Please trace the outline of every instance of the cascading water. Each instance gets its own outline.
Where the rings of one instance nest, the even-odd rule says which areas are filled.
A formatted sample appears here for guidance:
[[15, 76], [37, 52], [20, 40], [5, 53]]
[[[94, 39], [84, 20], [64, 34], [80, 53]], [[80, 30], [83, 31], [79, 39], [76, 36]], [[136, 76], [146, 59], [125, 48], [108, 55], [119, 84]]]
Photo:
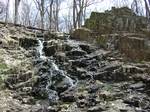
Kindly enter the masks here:
[[[57, 90], [54, 89], [54, 91], [52, 87], [51, 89], [52, 85], [54, 88], [57, 84], [60, 85], [58, 84], [59, 82], [61, 86], [61, 82], [58, 80], [62, 80], [60, 81], [64, 80], [62, 81], [66, 83], [64, 84], [69, 86], [68, 87], [67, 89], [70, 89], [75, 86], [75, 81], [73, 80], [68, 76], [66, 74], [64, 71], [59, 69], [59, 68], [52, 59], [49, 58], [51, 57], [47, 57], [45, 56], [43, 51], [44, 47], [44, 40], [40, 38], [38, 40], [39, 46], [38, 44], [37, 50], [39, 55], [39, 59], [43, 61], [40, 63], [48, 63], [48, 65], [50, 65], [47, 70], [46, 72], [47, 72], [45, 76], [45, 73], [40, 73], [42, 78], [45, 77], [43, 82], [39, 82], [39, 84], [40, 84], [38, 88], [42, 86], [43, 87], [44, 87], [48, 94], [49, 101], [50, 100], [55, 100], [53, 99], [57, 100], [59, 98], [55, 96], [59, 96], [57, 94]], [[45, 65], [40, 64], [43, 66]], [[41, 91], [43, 91], [42, 89]]]
[[41, 59], [46, 57], [43, 55], [43, 51], [44, 45], [43, 47], [44, 40], [42, 39], [38, 39], [39, 46], [38, 46], [37, 50], [39, 54], [39, 56]]

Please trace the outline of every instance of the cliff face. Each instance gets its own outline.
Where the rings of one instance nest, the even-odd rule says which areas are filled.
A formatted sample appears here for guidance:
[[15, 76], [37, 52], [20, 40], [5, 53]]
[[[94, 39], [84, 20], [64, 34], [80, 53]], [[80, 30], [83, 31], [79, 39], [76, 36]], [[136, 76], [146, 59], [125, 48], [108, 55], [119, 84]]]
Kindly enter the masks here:
[[105, 49], [110, 50], [118, 50], [126, 57], [135, 60], [149, 60], [150, 54], [150, 45], [149, 31], [147, 30], [147, 26], [148, 22], [146, 18], [142, 16], [138, 16], [130, 9], [126, 7], [122, 7], [124, 8], [113, 8], [109, 11], [105, 11], [104, 13], [92, 12], [90, 18], [86, 20], [84, 27], [86, 28], [82, 28], [75, 30], [71, 36], [74, 39], [85, 40], [89, 42], [93, 42], [93, 41], [99, 46]]
[[112, 10], [110, 11], [105, 11], [104, 13], [92, 12], [90, 18], [86, 20], [85, 25], [85, 27], [90, 29], [101, 34], [113, 33], [115, 32], [122, 31], [133, 32], [142, 31], [142, 29], [147, 27], [147, 22], [146, 18], [141, 16], [137, 16], [132, 10], [126, 7], [122, 7], [124, 8], [112, 8]]

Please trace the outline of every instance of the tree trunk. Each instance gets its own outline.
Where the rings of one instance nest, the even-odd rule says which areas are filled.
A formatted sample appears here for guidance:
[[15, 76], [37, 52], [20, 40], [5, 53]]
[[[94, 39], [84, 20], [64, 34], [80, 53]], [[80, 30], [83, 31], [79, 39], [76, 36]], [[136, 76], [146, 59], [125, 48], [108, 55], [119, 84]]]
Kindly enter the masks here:
[[18, 11], [20, 0], [15, 0], [15, 15], [14, 20], [14, 24], [17, 24], [18, 18]]
[[10, 0], [7, 0], [6, 13], [5, 22], [7, 25], [9, 13], [9, 4]]
[[77, 28], [76, 23], [76, 0], [73, 0], [73, 28], [76, 29]]
[[59, 0], [56, 0], [56, 19], [55, 23], [56, 27], [56, 31], [59, 31], [59, 19], [58, 21], [59, 17], [59, 14], [58, 16], [59, 12]]
[[[145, 4], [146, 15], [149, 20], [150, 18], [150, 10], [148, 4], [146, 0], [144, 0]], [[150, 1], [149, 2], [150, 4]]]
[[41, 0], [41, 9], [40, 13], [41, 19], [41, 29], [44, 29], [44, 0]]
[[49, 22], [49, 28], [51, 32], [52, 26], [52, 18], [53, 6], [53, 0], [51, 0], [50, 7]]

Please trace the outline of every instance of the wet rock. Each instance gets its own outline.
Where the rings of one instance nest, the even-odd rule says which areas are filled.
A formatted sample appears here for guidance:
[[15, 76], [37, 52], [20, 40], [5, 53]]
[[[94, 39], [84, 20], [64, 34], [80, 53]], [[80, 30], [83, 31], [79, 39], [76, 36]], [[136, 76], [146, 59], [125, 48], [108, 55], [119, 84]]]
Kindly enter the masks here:
[[77, 67], [82, 68], [83, 67], [84, 68], [88, 66], [90, 64], [89, 61], [88, 61], [85, 59], [80, 59], [76, 60], [72, 60], [69, 62], [73, 64], [71, 65]]
[[120, 67], [122, 66], [115, 64], [117, 65], [113, 64], [110, 64], [112, 65], [108, 65], [103, 68], [102, 67], [102, 71], [106, 71], [111, 72], [119, 68]]
[[55, 86], [55, 90], [59, 93], [61, 93], [68, 89], [70, 87], [69, 83], [65, 82], [62, 82], [56, 85]]
[[68, 71], [71, 76], [75, 76], [76, 77], [80, 80], [85, 80], [83, 79], [91, 78], [91, 75], [89, 73], [88, 74], [86, 70], [82, 68], [77, 68], [79, 67], [75, 68], [76, 67], [73, 68]]
[[64, 46], [64, 51], [71, 51], [73, 48], [73, 46], [69, 44], [65, 43], [67, 44], [62, 45]]
[[138, 99], [128, 99], [123, 102], [130, 105], [130, 106], [139, 107], [139, 103]]
[[88, 104], [87, 104], [89, 107], [94, 106], [97, 104], [97, 100], [96, 102], [97, 96], [94, 94], [90, 94], [87, 99]]
[[66, 57], [65, 53], [64, 53], [58, 52], [60, 53], [56, 53], [56, 61], [60, 63], [61, 62], [65, 62], [66, 61]]
[[89, 45], [85, 44], [81, 44], [79, 45], [82, 50], [87, 52], [88, 54], [93, 52], [93, 50]]
[[[55, 71], [55, 74], [52, 78], [52, 89], [56, 90], [58, 93], [61, 93], [68, 89], [71, 85], [69, 81], [64, 75], [62, 71]], [[54, 73], [54, 72], [53, 71], [53, 73]]]
[[42, 67], [40, 67], [38, 71], [39, 72], [46, 73], [48, 70], [48, 68], [44, 66]]
[[49, 104], [52, 105], [56, 105], [57, 104], [59, 99], [58, 94], [56, 91], [50, 89], [46, 91], [48, 91], [48, 96]]
[[67, 56], [73, 56], [71, 57], [78, 56], [82, 56], [86, 55], [86, 52], [81, 50], [73, 50], [66, 53]]
[[[48, 91], [44, 88], [46, 87], [34, 87], [32, 91], [32, 94], [38, 99], [47, 99], [49, 94], [48, 95]], [[42, 86], [42, 85], [41, 84], [41, 86]]]
[[64, 102], [75, 102], [76, 101], [75, 94], [73, 90], [69, 90], [69, 91], [64, 92], [60, 94], [60, 99]]
[[108, 75], [107, 77], [108, 72], [107, 71], [103, 71], [105, 72], [102, 72], [94, 74], [93, 78], [96, 80], [107, 80]]
[[46, 56], [51, 56], [55, 55], [56, 51], [56, 47], [57, 46], [54, 45], [45, 47], [44, 48], [43, 50]]
[[0, 46], [2, 43], [2, 41], [0, 41]]

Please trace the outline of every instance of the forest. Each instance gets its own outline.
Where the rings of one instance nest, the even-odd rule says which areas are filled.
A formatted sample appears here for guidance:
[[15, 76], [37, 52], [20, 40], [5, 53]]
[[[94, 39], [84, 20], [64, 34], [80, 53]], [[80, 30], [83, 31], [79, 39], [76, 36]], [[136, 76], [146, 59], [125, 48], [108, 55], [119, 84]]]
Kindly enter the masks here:
[[0, 0], [0, 112], [150, 112], [150, 0]]
[[[92, 7], [97, 7], [97, 12], [101, 6], [101, 4], [105, 4], [105, 0], [74, 0], [70, 1], [64, 0], [31, 0], [33, 1], [27, 0], [7, 0], [5, 1], [1, 0], [0, 3], [0, 19], [4, 22], [10, 22], [15, 24], [19, 24], [27, 26], [35, 26], [43, 29], [47, 29], [55, 31], [63, 31], [63, 29], [67, 29], [64, 31], [70, 31], [70, 30], [78, 28], [82, 26], [92, 10], [96, 9]], [[150, 14], [149, 5], [150, 1], [148, 0], [110, 0], [110, 2], [106, 2], [109, 4], [105, 6], [107, 7], [112, 7], [110, 6], [121, 7], [126, 6], [132, 9], [136, 14], [144, 16], [146, 16], [148, 19]], [[109, 10], [103, 6], [105, 8], [101, 11], [105, 10]], [[60, 14], [63, 13], [64, 11], [64, 14]], [[62, 6], [64, 5], [65, 7]]]

